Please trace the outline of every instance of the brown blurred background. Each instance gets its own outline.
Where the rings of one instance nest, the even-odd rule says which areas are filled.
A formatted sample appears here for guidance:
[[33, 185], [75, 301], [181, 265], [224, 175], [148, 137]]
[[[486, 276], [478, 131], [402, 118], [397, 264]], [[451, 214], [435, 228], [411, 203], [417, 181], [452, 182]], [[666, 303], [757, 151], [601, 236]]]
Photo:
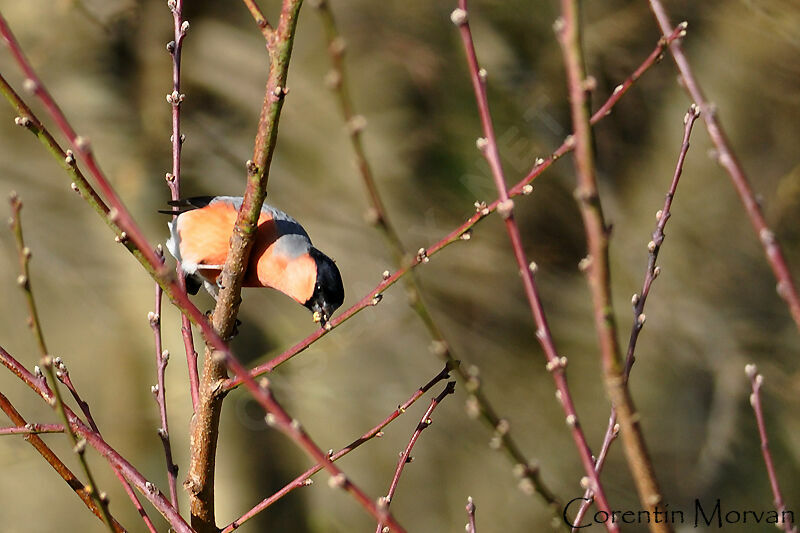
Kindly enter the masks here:
[[[669, 508], [691, 510], [695, 497], [733, 509], [769, 510], [773, 506], [742, 368], [752, 360], [766, 376], [764, 403], [772, 448], [787, 504], [800, 517], [800, 445], [798, 335], [729, 179], [710, 157], [708, 136], [698, 122], [669, 225], [631, 383]], [[21, 194], [26, 240], [33, 252], [32, 277], [50, 350], [64, 358], [107, 440], [164, 490], [166, 486], [157, 412], [148, 387], [156, 381], [151, 333], [145, 316], [153, 307], [153, 282], [69, 187], [69, 180], [32, 136], [14, 126], [11, 107], [0, 106], [0, 192]], [[460, 41], [448, 17], [456, 2], [357, 2], [332, 2], [348, 47], [347, 61], [357, 108], [369, 121], [364, 141], [391, 216], [409, 250], [432, 244], [472, 213], [474, 201], [494, 199], [490, 173], [473, 145], [480, 129]], [[166, 218], [156, 213], [169, 196], [162, 177], [170, 168], [169, 117], [171, 15], [162, 0], [0, 1], [0, 7], [36, 68], [80, 133], [90, 137], [105, 171], [153, 243], [166, 240]], [[685, 47], [698, 77], [718, 110], [798, 279], [800, 272], [798, 137], [800, 133], [800, 4], [778, 0], [684, 1], [665, 2], [674, 22], [690, 21]], [[565, 501], [580, 495], [581, 468], [544, 364], [505, 233], [494, 215], [477, 227], [471, 242], [452, 245], [418, 270], [427, 301], [461, 360], [479, 366], [487, 395], [508, 420], [523, 450], [541, 465], [544, 479]], [[365, 198], [333, 95], [323, 87], [329, 66], [319, 16], [310, 4], [301, 11], [268, 200], [301, 220], [317, 246], [336, 259], [345, 281], [348, 307], [376, 284], [392, 259], [379, 234], [364, 222]], [[380, 420], [442, 368], [398, 284], [377, 308], [367, 310], [279, 369], [272, 378], [277, 395], [323, 448], [340, 448]], [[191, 28], [184, 45], [184, 194], [241, 194], [263, 91], [266, 61], [262, 38], [241, 2], [186, 2]], [[650, 71], [596, 128], [599, 178], [604, 206], [613, 225], [612, 272], [622, 343], [628, 344], [631, 294], [640, 290], [652, 228], [674, 168], [687, 101], [668, 57]], [[489, 72], [489, 94], [507, 177], [513, 183], [561, 143], [570, 128], [561, 55], [552, 31], [558, 2], [471, 1], [471, 18], [480, 60]], [[479, 531], [527, 532], [548, 530], [550, 516], [539, 498], [521, 493], [505, 457], [489, 448], [490, 432], [466, 415], [462, 388], [438, 409], [400, 483], [392, 509], [409, 531], [463, 531], [465, 498], [476, 498]], [[573, 196], [573, 162], [565, 157], [537, 181], [534, 194], [516, 203], [527, 252], [541, 266], [538, 278], [559, 351], [570, 359], [569, 378], [582, 422], [593, 449], [598, 449], [608, 415], [585, 280], [576, 267], [586, 248]], [[257, 406], [239, 390], [226, 399], [217, 467], [217, 521], [224, 526], [306, 468], [311, 461], [288, 440], [264, 426]], [[100, 531], [102, 527], [21, 437], [0, 438], [0, 517], [3, 532]], [[588, 69], [598, 82], [596, 106], [651, 52], [659, 36], [646, 1], [595, 0], [584, 2]], [[242, 531], [342, 532], [373, 530], [374, 524], [349, 496], [328, 488], [324, 473], [314, 486], [297, 491], [244, 527]], [[276, 292], [246, 290], [235, 353], [249, 364], [263, 361], [314, 330], [307, 311]], [[426, 405], [425, 399], [373, 441], [342, 461], [342, 466], [371, 496], [385, 494], [398, 457]], [[27, 328], [13, 242], [8, 231], [0, 231], [0, 345], [31, 367], [38, 358]], [[173, 447], [182, 480], [187, 470], [190, 403], [177, 313], [164, 312], [164, 340], [173, 355], [168, 370], [168, 398]], [[640, 509], [620, 446], [615, 444], [602, 479], [614, 509]], [[113, 514], [134, 532], [144, 528], [102, 459], [90, 454], [101, 488], [110, 492]], [[0, 388], [31, 421], [56, 422], [54, 413], [5, 370]], [[0, 71], [19, 89], [22, 80], [6, 49], [0, 47]], [[73, 465], [64, 436], [44, 437]], [[200, 309], [213, 307], [208, 296], [196, 297]], [[263, 2], [275, 20], [278, 1]], [[740, 531], [764, 531], [763, 526], [738, 526]]]

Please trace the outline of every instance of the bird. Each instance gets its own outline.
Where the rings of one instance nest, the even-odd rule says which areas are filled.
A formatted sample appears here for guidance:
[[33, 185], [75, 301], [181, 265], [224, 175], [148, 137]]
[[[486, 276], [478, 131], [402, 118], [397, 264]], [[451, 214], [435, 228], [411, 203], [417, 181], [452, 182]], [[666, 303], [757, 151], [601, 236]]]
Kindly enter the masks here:
[[[332, 259], [313, 246], [307, 232], [299, 222], [281, 210], [265, 203], [261, 209], [253, 247], [244, 276], [243, 287], [268, 287], [282, 292], [310, 310], [314, 321], [325, 327], [332, 315], [344, 301], [344, 287], [339, 269]], [[170, 235], [166, 243], [167, 250], [179, 263], [186, 276], [187, 293], [195, 295], [202, 284], [215, 300], [221, 279], [221, 273], [228, 254], [230, 238], [243, 197], [219, 196], [198, 196], [167, 202], [173, 209], [158, 212], [176, 215], [168, 224]]]

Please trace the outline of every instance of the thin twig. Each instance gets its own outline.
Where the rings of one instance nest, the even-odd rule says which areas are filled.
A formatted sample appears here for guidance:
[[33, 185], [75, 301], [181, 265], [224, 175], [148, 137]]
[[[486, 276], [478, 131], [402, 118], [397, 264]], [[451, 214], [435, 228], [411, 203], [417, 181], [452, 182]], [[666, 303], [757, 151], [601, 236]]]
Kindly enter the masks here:
[[[514, 203], [510, 198], [507, 190], [491, 118], [486, 90], [486, 71], [479, 66], [468, 20], [467, 0], [459, 0], [459, 7], [451, 13], [451, 19], [458, 28], [463, 42], [484, 136], [477, 141], [477, 145], [489, 164], [498, 194], [498, 210], [504, 220], [514, 254], [523, 282], [525, 292], [537, 330], [536, 335], [547, 360], [547, 368], [551, 373], [556, 385], [558, 396], [580, 456], [583, 467], [597, 496], [598, 506], [602, 511], [610, 513], [610, 508], [598, 476], [594, 468], [594, 460], [582, 429], [579, 424], [577, 414], [567, 382], [565, 369], [567, 361], [565, 357], [559, 357], [543, 308], [533, 274], [536, 269], [535, 263], [529, 263], [524, 250], [519, 229], [513, 214]], [[608, 520], [605, 525], [609, 531], [618, 531], [617, 525]]]
[[25, 435], [51, 433], [64, 433], [64, 426], [59, 424], [33, 424], [29, 423], [22, 426], [0, 427], [0, 435]]
[[465, 529], [467, 533], [477, 533], [475, 515], [476, 511], [476, 507], [474, 503], [473, 499], [470, 495], [466, 506], [466, 510], [468, 515], [468, 522]]
[[[395, 268], [402, 268], [408, 261], [407, 252], [389, 217], [383, 202], [363, 145], [362, 138], [367, 119], [357, 113], [351, 95], [344, 57], [346, 46], [345, 41], [339, 32], [329, 0], [320, 0], [315, 4], [322, 19], [332, 69], [326, 77], [326, 83], [336, 95], [349, 137], [356, 165], [371, 205], [365, 218], [380, 231], [393, 257]], [[433, 354], [454, 365], [455, 375], [468, 390], [470, 413], [476, 413], [495, 433], [503, 421], [481, 389], [481, 381], [468, 373], [465, 368], [472, 366], [454, 364], [461, 359], [444, 336], [443, 331], [423, 300], [416, 270], [412, 270], [409, 275], [403, 277], [408, 303], [425, 326], [432, 340]], [[497, 441], [515, 466], [515, 472], [520, 475], [522, 487], [534, 487], [535, 493], [540, 495], [557, 518], [561, 518], [563, 505], [545, 485], [534, 463], [524, 455], [509, 432], [504, 432]]]
[[[760, 390], [764, 380], [763, 375], [759, 373], [755, 364], [748, 364], [745, 368], [745, 373], [751, 382], [752, 390], [750, 397], [750, 402], [754, 411], [761, 443], [761, 449], [774, 498], [773, 502], [779, 516], [780, 526], [786, 533], [796, 533], [797, 529], [792, 522], [793, 514], [786, 509], [769, 445], [761, 402]], [[785, 521], [787, 513], [791, 521]]]
[[665, 237], [664, 231], [671, 214], [671, 206], [674, 199], [690, 144], [690, 139], [694, 123], [700, 115], [700, 109], [693, 103], [684, 117], [684, 130], [681, 146], [672, 180], [668, 189], [662, 209], [656, 213], [658, 221], [651, 240], [648, 244], [648, 262], [645, 276], [640, 294], [636, 294], [632, 297], [633, 313], [633, 322], [626, 357], [624, 376], [627, 381], [635, 359], [635, 350], [637, 341], [646, 319], [644, 308], [652, 284], [660, 272], [660, 268], [656, 264], [657, 258]]
[[250, 12], [254, 19], [254, 20], [259, 27], [266, 41], [269, 42], [274, 38], [274, 30], [259, 7], [254, 0], [242, 0]]
[[17, 283], [23, 290], [25, 296], [29, 314], [28, 321], [28, 325], [33, 333], [41, 355], [46, 355], [48, 352], [42, 330], [38, 312], [30, 283], [29, 263], [31, 256], [31, 250], [25, 244], [22, 230], [21, 217], [22, 202], [16, 193], [12, 192], [9, 198], [12, 214], [9, 224], [15, 239], [19, 260], [20, 274], [17, 279]]
[[[181, 91], [181, 61], [182, 45], [190, 25], [183, 17], [183, 0], [169, 0], [168, 5], [173, 17], [174, 39], [167, 44], [167, 50], [172, 59], [173, 92], [167, 95], [167, 102], [171, 105], [172, 123], [171, 145], [172, 149], [172, 172], [166, 174], [166, 180], [171, 193], [171, 198], [174, 202], [180, 199], [181, 170], [181, 154], [185, 136], [181, 131], [181, 106], [185, 96]], [[199, 396], [199, 380], [197, 366], [198, 355], [195, 349], [191, 328], [191, 322], [187, 313], [181, 312], [181, 329], [188, 368], [190, 389], [193, 411], [196, 410]], [[185, 292], [185, 277], [179, 261], [176, 261], [176, 274], [179, 287]]]
[[[381, 422], [357, 439], [338, 451], [330, 455], [330, 460], [334, 462], [351, 452], [363, 444], [375, 438], [383, 436], [383, 429], [401, 415], [429, 390], [439, 382], [449, 378], [452, 369], [448, 363], [440, 373], [420, 388], [410, 397]], [[323, 464], [317, 464], [287, 484], [281, 489], [261, 502], [239, 518], [235, 520], [223, 529], [222, 533], [229, 533], [237, 529], [247, 521], [273, 504], [293, 490], [310, 484], [312, 476], [324, 468]]]
[[[635, 360], [635, 351], [637, 340], [646, 320], [646, 316], [644, 312], [645, 304], [653, 282], [660, 272], [660, 267], [656, 266], [657, 258], [665, 237], [664, 231], [668, 220], [671, 215], [671, 207], [683, 169], [685, 159], [690, 145], [689, 142], [693, 126], [700, 114], [699, 108], [692, 104], [684, 117], [684, 129], [681, 146], [672, 179], [667, 192], [663, 208], [657, 212], [657, 224], [652, 236], [652, 240], [648, 244], [648, 262], [641, 292], [632, 296], [633, 320], [627, 352], [623, 379], [628, 380]], [[616, 422], [617, 418], [616, 410], [612, 407], [607, 430], [605, 434], [601, 450], [596, 462], [596, 470], [600, 473], [604, 464], [608, 449], [619, 433], [619, 426]], [[592, 502], [593, 494], [590, 488], [584, 495], [583, 501], [575, 518], [571, 523], [574, 524], [572, 531], [577, 531], [582, 519]]]
[[[432, 421], [431, 417], [434, 410], [446, 396], [454, 393], [456, 382], [451, 380], [439, 395], [432, 399], [430, 405], [423, 415], [404, 450], [401, 452], [395, 472], [386, 496], [380, 499], [379, 505], [387, 510], [394, 498], [400, 478], [404, 470], [406, 464], [410, 463], [413, 459], [411, 455], [412, 450], [423, 431], [431, 425]], [[384, 530], [384, 521], [379, 521], [376, 529], [376, 533], [382, 533]]]
[[[86, 485], [77, 478], [74, 474], [56, 455], [44, 442], [41, 438], [34, 434], [30, 434], [23, 437], [30, 445], [34, 447], [83, 502], [87, 507], [93, 513], [102, 521], [103, 519], [100, 508], [95, 501], [86, 490]], [[0, 393], [0, 407], [6, 414], [13, 423], [23, 427], [27, 425], [26, 421], [10, 402], [7, 397]], [[115, 531], [119, 533], [126, 531], [115, 519], [113, 522]]]
[[[727, 136], [718, 120], [715, 107], [707, 101], [684, 53], [680, 41], [674, 41], [669, 45], [669, 49], [679, 71], [683, 85], [692, 100], [699, 107], [708, 132], [716, 151], [718, 163], [726, 170], [743, 204], [749, 220], [755, 230], [777, 282], [777, 292], [786, 302], [796, 326], [800, 329], [800, 297], [780, 245], [773, 232], [769, 227], [748, 178], [730, 146]], [[670, 26], [669, 18], [660, 0], [650, 0], [650, 6], [662, 31], [666, 31]]]
[[[154, 340], [157, 369], [157, 384], [152, 389], [159, 411], [161, 425], [157, 431], [163, 446], [166, 460], [167, 476], [170, 493], [170, 499], [175, 509], [179, 511], [177, 491], [177, 483], [178, 467], [173, 460], [171, 446], [167, 414], [165, 372], [169, 359], [169, 352], [162, 347], [161, 324], [162, 288], [156, 283], [155, 288], [155, 296], [154, 311], [148, 314], [148, 320], [154, 335]], [[163, 252], [159, 244], [157, 254], [163, 257]]]
[[[157, 486], [146, 479], [123, 457], [106, 442], [103, 438], [84, 423], [68, 406], [64, 405], [64, 411], [67, 418], [69, 427], [81, 437], [85, 447], [86, 442], [98, 451], [109, 463], [113, 469], [118, 471], [146, 497], [178, 533], [192, 533], [192, 530], [177, 512]], [[37, 366], [35, 376], [0, 345], [0, 363], [8, 369], [46, 402], [51, 405], [56, 402], [54, 393], [47, 384], [41, 371]]]

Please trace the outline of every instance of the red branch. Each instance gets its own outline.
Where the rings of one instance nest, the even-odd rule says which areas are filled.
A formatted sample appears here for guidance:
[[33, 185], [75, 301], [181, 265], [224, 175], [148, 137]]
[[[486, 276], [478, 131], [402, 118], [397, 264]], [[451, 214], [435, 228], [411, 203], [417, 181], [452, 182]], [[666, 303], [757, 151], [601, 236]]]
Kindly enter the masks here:
[[48, 433], [63, 433], [64, 429], [63, 425], [57, 424], [37, 424], [29, 423], [23, 426], [0, 427], [0, 435], [20, 435], [18, 434], [26, 435]]
[[[89, 405], [79, 394], [71, 379], [69, 371], [66, 365], [60, 357], [56, 357], [53, 362], [56, 368], [56, 376], [67, 388], [83, 413], [92, 431], [100, 435], [100, 431], [92, 416]], [[156, 533], [156, 528], [133, 490], [130, 484], [119, 470], [112, 468], [120, 483], [150, 532]]]
[[[74, 474], [41, 438], [34, 434], [23, 437], [51, 466], [83, 502], [92, 513], [102, 521], [103, 517], [100, 507], [92, 497], [84, 483], [80, 480]], [[4, 395], [0, 392], [0, 408], [9, 418], [12, 422], [20, 426], [24, 426], [28, 423]], [[124, 528], [112, 517], [114, 531], [119, 532], [125, 532]]]
[[[180, 129], [181, 105], [185, 96], [181, 91], [181, 55], [183, 41], [189, 28], [189, 23], [183, 19], [183, 0], [174, 0], [168, 3], [173, 16], [174, 30], [174, 40], [167, 43], [167, 50], [172, 58], [173, 90], [171, 94], [167, 95], [167, 102], [171, 105], [172, 115], [172, 133], [171, 137], [172, 153], [172, 172], [166, 174], [166, 180], [171, 193], [171, 199], [175, 201], [180, 199], [181, 165], [181, 158], [182, 148], [185, 138]], [[195, 349], [192, 334], [190, 317], [183, 311], [181, 317], [182, 324], [181, 329], [187, 361], [193, 410], [196, 410], [199, 394], [199, 379], [197, 367], [197, 361], [198, 355]], [[179, 261], [175, 261], [178, 284], [185, 293], [185, 281], [184, 274]]]

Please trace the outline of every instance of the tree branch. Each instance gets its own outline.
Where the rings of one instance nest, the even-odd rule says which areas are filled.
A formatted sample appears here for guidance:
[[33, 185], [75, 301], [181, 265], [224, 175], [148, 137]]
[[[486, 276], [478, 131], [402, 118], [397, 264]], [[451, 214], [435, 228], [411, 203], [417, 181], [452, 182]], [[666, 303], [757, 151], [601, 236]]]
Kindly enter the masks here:
[[[589, 108], [587, 100], [588, 83], [586, 79], [579, 21], [579, 0], [561, 0], [562, 16], [556, 24], [556, 30], [563, 52], [574, 133], [575, 160], [578, 182], [575, 194], [586, 232], [588, 254], [581, 264], [588, 279], [594, 310], [594, 320], [600, 346], [606, 391], [619, 418], [625, 451], [643, 507], [652, 513], [661, 511], [662, 497], [640, 425], [639, 418], [624, 377], [620, 349], [617, 338], [617, 330], [610, 291], [610, 275], [608, 252], [610, 228], [606, 225], [596, 182]], [[672, 526], [665, 522], [652, 522], [649, 529], [654, 532], [672, 532]]]
[[[382, 436], [384, 428], [401, 415], [429, 390], [439, 382], [448, 378], [452, 369], [448, 364], [440, 373], [420, 388], [408, 399], [397, 407], [393, 412], [377, 425], [357, 439], [337, 452], [330, 455], [330, 461], [334, 462], [346, 455], [368, 441]], [[324, 468], [324, 464], [317, 464], [296, 478], [274, 494], [264, 500], [242, 516], [234, 521], [223, 529], [222, 533], [229, 533], [237, 529], [247, 521], [270, 506], [295, 489], [308, 485], [313, 481], [309, 478]]]
[[[635, 358], [635, 350], [638, 337], [645, 323], [646, 318], [644, 308], [652, 283], [660, 272], [660, 267], [656, 266], [657, 257], [665, 237], [664, 231], [667, 222], [671, 215], [670, 209], [677, 190], [677, 186], [683, 170], [683, 166], [689, 147], [689, 141], [693, 126], [700, 113], [698, 109], [693, 103], [684, 117], [684, 132], [681, 146], [672, 180], [668, 190], [663, 208], [657, 212], [658, 221], [651, 240], [648, 246], [649, 258], [642, 289], [640, 294], [634, 294], [632, 299], [633, 313], [633, 324], [631, 330], [624, 371], [624, 380], [628, 381]], [[599, 474], [602, 470], [608, 450], [619, 433], [616, 410], [612, 407], [608, 427], [606, 431], [600, 453], [596, 461], [596, 469]], [[571, 523], [577, 526], [572, 528], [573, 532], [577, 531], [582, 519], [592, 502], [593, 493], [590, 489], [584, 495], [583, 501], [575, 518]]]
[[[140, 492], [164, 517], [171, 526], [179, 533], [192, 533], [192, 530], [157, 487], [141, 475], [132, 465], [110, 446], [103, 439], [99, 434], [82, 422], [68, 406], [64, 405], [64, 413], [67, 419], [69, 427], [87, 443], [94, 448], [110, 463], [111, 467], [124, 475], [127, 480], [137, 488]], [[48, 386], [39, 369], [36, 375], [30, 373], [26, 368], [0, 346], [0, 363], [8, 369], [49, 404], [52, 405], [56, 402], [54, 393]]]

